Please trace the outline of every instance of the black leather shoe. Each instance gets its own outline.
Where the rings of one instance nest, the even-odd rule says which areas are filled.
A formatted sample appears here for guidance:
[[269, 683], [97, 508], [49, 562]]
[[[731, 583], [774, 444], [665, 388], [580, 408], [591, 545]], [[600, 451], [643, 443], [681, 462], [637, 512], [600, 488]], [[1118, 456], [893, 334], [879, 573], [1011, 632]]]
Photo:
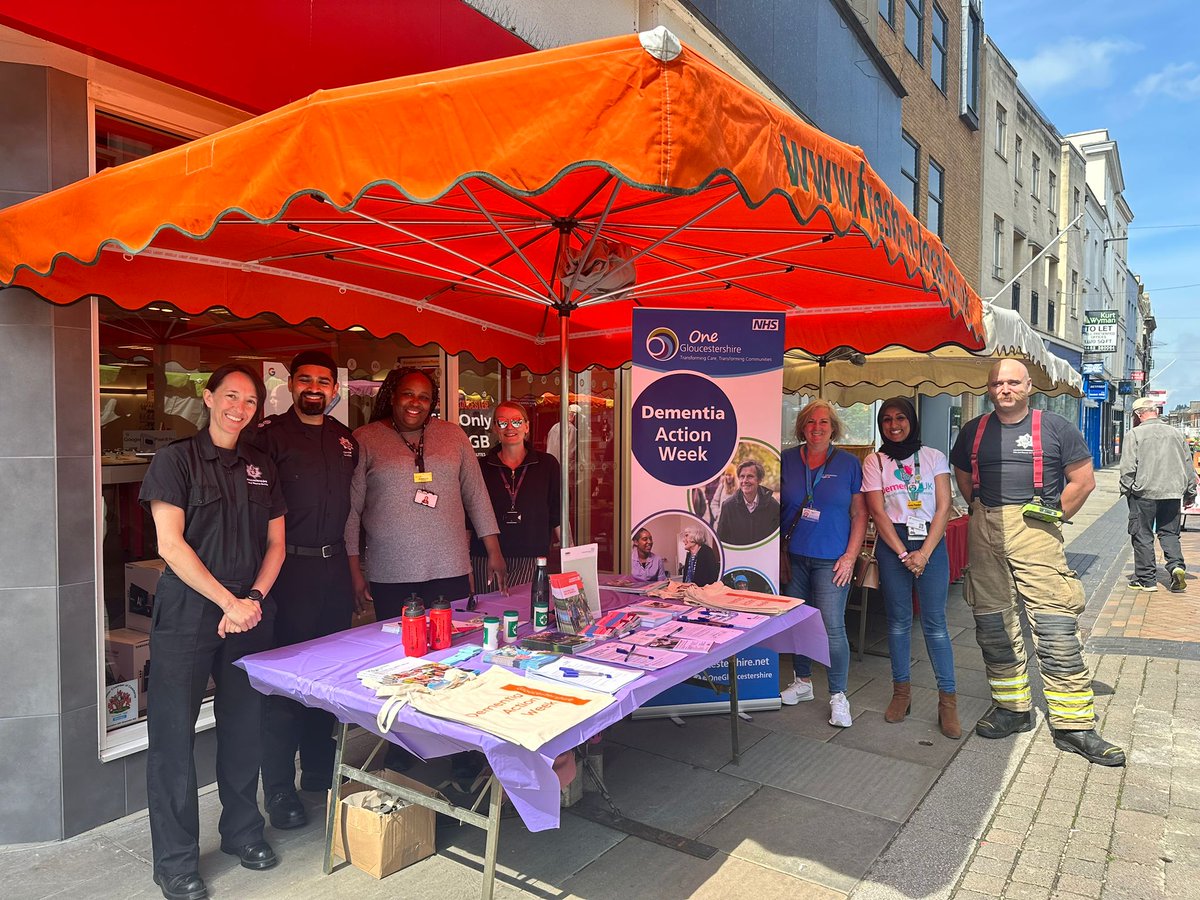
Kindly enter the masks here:
[[977, 722], [975, 729], [979, 736], [990, 739], [1002, 739], [1018, 732], [1027, 732], [1033, 729], [1033, 718], [1032, 711], [1018, 712], [1011, 711], [1001, 707], [994, 707]]
[[257, 841], [237, 847], [221, 846], [222, 852], [239, 857], [242, 867], [253, 870], [261, 870], [270, 868], [277, 864], [278, 859], [270, 845], [265, 841]]
[[165, 900], [201, 900], [208, 897], [206, 885], [198, 872], [193, 872], [165, 877], [155, 872], [153, 878], [155, 884], [159, 885]]
[[1089, 730], [1052, 730], [1054, 745], [1062, 750], [1080, 754], [1092, 763], [1105, 766], [1122, 767], [1126, 765], [1126, 756], [1121, 748], [1103, 739], [1093, 728]]
[[281, 829], [291, 829], [303, 827], [308, 824], [308, 817], [305, 809], [295, 792], [279, 792], [271, 796], [267, 801], [266, 806], [272, 826]]

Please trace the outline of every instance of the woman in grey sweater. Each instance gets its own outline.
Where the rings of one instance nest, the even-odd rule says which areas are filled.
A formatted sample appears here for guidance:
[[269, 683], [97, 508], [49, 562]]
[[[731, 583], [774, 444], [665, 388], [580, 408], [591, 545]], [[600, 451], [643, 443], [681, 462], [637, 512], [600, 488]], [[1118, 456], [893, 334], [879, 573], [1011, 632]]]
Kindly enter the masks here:
[[400, 368], [389, 375], [378, 395], [372, 422], [354, 431], [360, 447], [360, 459], [351, 484], [351, 508], [344, 535], [358, 604], [374, 602], [377, 620], [400, 616], [404, 602], [415, 593], [427, 606], [440, 597], [453, 601], [468, 596], [470, 562], [466, 526], [467, 516], [486, 547], [492, 585], [505, 588], [506, 570], [498, 539], [499, 528], [472, 446], [461, 426], [429, 416], [437, 400], [437, 387], [423, 371]]

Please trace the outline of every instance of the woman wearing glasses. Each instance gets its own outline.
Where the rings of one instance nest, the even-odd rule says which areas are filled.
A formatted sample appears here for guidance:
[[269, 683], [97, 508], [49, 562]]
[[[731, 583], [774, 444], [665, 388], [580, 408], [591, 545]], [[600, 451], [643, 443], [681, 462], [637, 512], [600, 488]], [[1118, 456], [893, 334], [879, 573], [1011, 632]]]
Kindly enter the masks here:
[[[559, 539], [561, 479], [559, 463], [553, 455], [534, 450], [529, 443], [529, 421], [522, 406], [512, 401], [503, 401], [495, 408], [492, 426], [499, 442], [479, 463], [500, 531], [500, 547], [506, 564], [509, 584], [519, 584], [532, 581], [537, 556], [549, 556], [551, 544]], [[477, 591], [485, 590], [489, 561], [485, 544], [473, 533], [471, 543], [472, 569]]]

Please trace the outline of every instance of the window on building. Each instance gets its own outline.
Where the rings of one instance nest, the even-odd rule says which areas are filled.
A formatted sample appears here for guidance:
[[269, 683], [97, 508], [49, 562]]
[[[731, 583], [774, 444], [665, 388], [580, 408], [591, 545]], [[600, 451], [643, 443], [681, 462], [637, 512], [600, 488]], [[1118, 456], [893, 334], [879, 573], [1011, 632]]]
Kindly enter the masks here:
[[906, 13], [904, 33], [905, 46], [911, 54], [919, 63], [923, 63], [924, 4], [925, 0], [906, 0]]
[[1072, 270], [1070, 279], [1069, 302], [1069, 307], [1072, 318], [1078, 318], [1079, 308], [1078, 273]]
[[903, 142], [901, 164], [901, 174], [908, 183], [908, 188], [901, 198], [906, 204], [911, 212], [916, 215], [919, 209], [918, 201], [919, 197], [919, 146], [913, 138], [906, 133], [902, 132]]
[[1014, 139], [1014, 179], [1017, 184], [1022, 184], [1023, 141], [1020, 135], [1016, 135]]
[[1080, 211], [1080, 192], [1079, 188], [1074, 188], [1073, 191], [1072, 217], [1078, 216]]
[[1035, 199], [1040, 198], [1041, 182], [1041, 160], [1037, 153], [1031, 153], [1031, 194]]
[[1006, 158], [1007, 148], [1007, 112], [1004, 106], [997, 102], [996, 107], [996, 119], [995, 150], [1002, 157]]
[[1021, 306], [1021, 286], [1019, 282], [1012, 285], [1011, 294], [1011, 307], [1013, 311], [1019, 313]]
[[1030, 291], [1030, 319], [1031, 325], [1037, 327], [1039, 323], [1039, 293], [1036, 291]]
[[1047, 171], [1047, 203], [1050, 214], [1055, 214], [1058, 207], [1057, 190], [1057, 177], [1056, 173], [1052, 171]]
[[1048, 299], [1047, 306], [1047, 311], [1046, 330], [1050, 333], [1055, 333], [1056, 329], [1056, 305], [1054, 299]]
[[930, 157], [928, 166], [927, 187], [927, 201], [926, 224], [929, 229], [940, 237], [944, 235], [943, 227], [944, 191], [944, 169]]
[[1003, 255], [1004, 243], [1004, 221], [1000, 216], [995, 216], [994, 221], [993, 244], [993, 277], [999, 279], [1003, 279], [1004, 263]]
[[961, 116], [973, 129], [977, 129], [979, 125], [980, 94], [979, 79], [980, 54], [983, 37], [983, 20], [979, 0], [965, 0], [964, 4], [967, 20], [962, 43]]
[[930, 74], [933, 82], [942, 92], [946, 93], [947, 67], [946, 51], [948, 42], [948, 20], [946, 14], [935, 4], [932, 9]]
[[890, 27], [893, 23], [894, 7], [894, 0], [879, 0], [879, 14], [887, 22]]

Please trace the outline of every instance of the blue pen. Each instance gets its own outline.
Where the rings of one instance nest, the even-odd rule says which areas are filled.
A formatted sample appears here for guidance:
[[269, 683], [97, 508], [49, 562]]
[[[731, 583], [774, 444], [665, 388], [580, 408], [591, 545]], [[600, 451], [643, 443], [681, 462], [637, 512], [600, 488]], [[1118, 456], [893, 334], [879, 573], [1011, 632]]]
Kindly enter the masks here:
[[559, 670], [564, 677], [572, 678], [587, 677], [585, 676], [612, 678], [613, 677], [610, 673], [592, 672], [582, 672], [572, 668], [564, 667]]

